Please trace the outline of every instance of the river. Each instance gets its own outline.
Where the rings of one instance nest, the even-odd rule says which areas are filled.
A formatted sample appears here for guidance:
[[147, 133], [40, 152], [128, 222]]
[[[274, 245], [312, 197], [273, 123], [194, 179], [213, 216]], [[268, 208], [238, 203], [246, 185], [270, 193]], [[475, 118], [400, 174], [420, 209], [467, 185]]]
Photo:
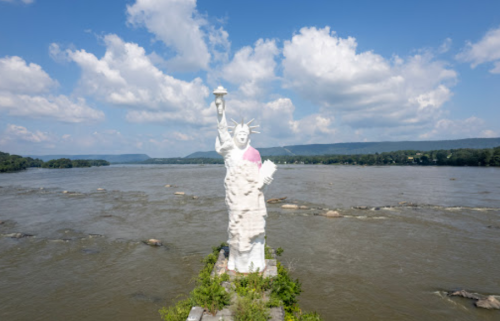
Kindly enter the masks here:
[[[471, 300], [446, 296], [446, 291], [464, 289], [477, 293], [500, 295], [500, 168], [390, 166], [380, 167], [305, 165], [280, 165], [265, 198], [287, 197], [287, 201], [310, 207], [306, 210], [283, 210], [279, 204], [268, 205], [267, 244], [285, 249], [280, 259], [302, 283], [301, 306], [306, 311], [316, 310], [327, 320], [500, 320], [500, 311], [475, 308]], [[175, 302], [195, 286], [191, 281], [201, 267], [200, 260], [226, 238], [227, 214], [224, 202], [224, 167], [217, 165], [114, 165], [107, 167], [64, 169], [35, 169], [0, 175], [0, 282], [0, 320], [160, 320], [158, 308]], [[344, 218], [328, 218], [317, 216], [327, 209], [338, 209]], [[156, 249], [141, 242], [150, 238], [160, 239], [165, 245]], [[11, 233], [26, 233], [33, 237], [13, 238]], [[174, 196], [175, 191], [185, 192], [186, 196]], [[370, 209], [352, 209], [368, 205]]]

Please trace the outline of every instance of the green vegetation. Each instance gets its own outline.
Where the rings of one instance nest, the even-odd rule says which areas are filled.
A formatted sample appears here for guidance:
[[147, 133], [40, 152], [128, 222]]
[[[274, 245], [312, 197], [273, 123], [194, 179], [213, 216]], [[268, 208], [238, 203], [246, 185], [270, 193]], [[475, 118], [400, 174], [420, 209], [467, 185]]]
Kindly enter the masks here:
[[[294, 145], [278, 147], [262, 148], [257, 148], [262, 156], [266, 157], [277, 156], [294, 156], [299, 155], [303, 156], [324, 155], [354, 155], [373, 154], [387, 152], [392, 152], [402, 150], [415, 150], [426, 151], [439, 150], [462, 149], [478, 149], [493, 148], [500, 145], [500, 137], [498, 138], [474, 138], [454, 140], [426, 141], [403, 141], [381, 142], [362, 142], [346, 143]], [[222, 158], [214, 150], [207, 152], [196, 152], [185, 157], [187, 158]]]
[[224, 160], [221, 158], [151, 158], [140, 162], [137, 163], [139, 164], [224, 164]]
[[219, 276], [211, 277], [211, 273], [217, 260], [220, 250], [228, 244], [222, 243], [220, 246], [212, 248], [213, 252], [203, 259], [204, 266], [195, 281], [196, 287], [189, 295], [187, 298], [180, 301], [173, 307], [162, 307], [159, 312], [163, 320], [168, 321], [186, 321], [192, 306], [200, 306], [215, 315], [218, 310], [229, 304], [230, 299], [229, 295], [222, 286], [221, 282], [229, 280], [229, 276], [226, 274]]
[[460, 166], [500, 166], [500, 146], [492, 149], [458, 149], [430, 151], [426, 152], [411, 150], [404, 150], [392, 152], [358, 155], [333, 155], [311, 156], [279, 156], [269, 157], [267, 158], [277, 163], [298, 164], [335, 164], [358, 165], [437, 165]]
[[5, 172], [9, 172], [21, 170], [25, 169], [29, 167], [41, 167], [43, 163], [41, 160], [28, 157], [24, 157], [16, 155], [11, 155], [7, 153], [0, 152], [0, 173]]
[[[399, 150], [399, 151], [370, 154], [342, 155], [293, 156], [269, 156], [264, 158], [280, 164], [332, 164], [355, 165], [437, 165], [460, 166], [500, 166], [500, 146], [489, 149], [469, 149], [471, 148], [427, 151], [415, 150]], [[138, 164], [223, 164], [224, 162], [222, 158], [151, 158]]]
[[30, 157], [24, 157], [16, 155], [11, 155], [7, 153], [0, 152], [0, 173], [5, 172], [10, 172], [22, 170], [31, 167], [56, 168], [90, 167], [93, 166], [107, 166], [111, 164], [104, 160], [72, 160], [65, 158], [58, 159], [45, 162], [39, 159], [34, 159]]
[[81, 167], [102, 166], [107, 166], [111, 164], [107, 161], [103, 160], [71, 160], [67, 158], [62, 158], [55, 160], [51, 160], [42, 164], [43, 169], [44, 168], [76, 168]]
[[[277, 262], [278, 276], [273, 278], [265, 278], [256, 271], [247, 275], [240, 275], [233, 280], [234, 289], [232, 293], [236, 295], [236, 299], [232, 307], [233, 316], [236, 321], [264, 321], [269, 319], [270, 315], [269, 308], [283, 305], [286, 321], [317, 321], [322, 320], [317, 313], [302, 313], [297, 303], [297, 297], [302, 292], [300, 282], [291, 278], [288, 271], [281, 263]], [[227, 274], [220, 276], [211, 277], [211, 272], [217, 260], [218, 254], [226, 244], [222, 243], [219, 247], [214, 247], [212, 252], [203, 260], [204, 266], [195, 281], [196, 287], [186, 298], [178, 302], [174, 306], [160, 308], [159, 313], [164, 321], [185, 321], [190, 311], [193, 306], [200, 306], [214, 315], [217, 311], [230, 304], [230, 295], [220, 283], [230, 280]], [[266, 246], [266, 255], [272, 256], [271, 249]], [[279, 248], [276, 252], [282, 253], [283, 249]]]

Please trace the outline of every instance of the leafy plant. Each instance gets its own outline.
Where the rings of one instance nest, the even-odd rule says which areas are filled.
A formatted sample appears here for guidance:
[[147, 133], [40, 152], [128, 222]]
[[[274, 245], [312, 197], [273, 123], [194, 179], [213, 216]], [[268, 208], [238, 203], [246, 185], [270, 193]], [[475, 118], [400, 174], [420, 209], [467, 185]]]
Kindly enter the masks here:
[[188, 316], [192, 306], [191, 300], [188, 298], [177, 302], [175, 306], [168, 307], [162, 307], [159, 312], [163, 320], [168, 321], [185, 321]]
[[162, 307], [159, 312], [164, 321], [169, 321], [186, 320], [192, 306], [200, 306], [204, 308], [214, 315], [221, 309], [230, 302], [230, 297], [224, 288], [221, 283], [229, 280], [229, 276], [226, 273], [221, 276], [216, 276], [212, 277], [211, 273], [217, 260], [218, 254], [222, 248], [228, 244], [222, 243], [220, 246], [211, 248], [214, 250], [201, 261], [205, 264], [195, 280], [196, 288], [189, 294], [189, 298], [178, 302], [175, 306], [167, 308], [168, 307]]
[[238, 296], [236, 303], [233, 309], [233, 316], [235, 321], [267, 321], [270, 316], [269, 312], [264, 302], [260, 299], [253, 299], [247, 296]]

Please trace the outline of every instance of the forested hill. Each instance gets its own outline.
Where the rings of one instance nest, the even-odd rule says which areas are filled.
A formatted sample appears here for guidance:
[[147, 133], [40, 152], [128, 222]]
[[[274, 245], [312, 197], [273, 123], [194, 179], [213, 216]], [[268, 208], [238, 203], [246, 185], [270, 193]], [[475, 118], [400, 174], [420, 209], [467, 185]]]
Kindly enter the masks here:
[[107, 166], [111, 164], [107, 161], [103, 160], [72, 160], [65, 158], [58, 159], [45, 162], [39, 159], [34, 159], [30, 157], [24, 157], [17, 155], [13, 155], [6, 153], [0, 151], [0, 173], [13, 172], [26, 169], [30, 167], [57, 168], [89, 167], [96, 166]]
[[[471, 139], [428, 141], [410, 141], [388, 142], [363, 142], [347, 143], [325, 144], [296, 145], [280, 147], [264, 148], [257, 148], [262, 156], [292, 156], [301, 155], [305, 156], [320, 155], [350, 155], [371, 154], [404, 150], [417, 150], [421, 151], [444, 150], [467, 148], [477, 149], [492, 148], [500, 146], [500, 138], [469, 138]], [[214, 150], [208, 152], [196, 152], [185, 157], [187, 158], [221, 158]]]
[[94, 155], [50, 155], [38, 156], [30, 155], [25, 157], [37, 158], [45, 162], [56, 159], [60, 159], [63, 158], [73, 160], [93, 160], [97, 159], [101, 160], [105, 160], [111, 163], [127, 163], [138, 162], [146, 160], [150, 158], [147, 154], [124, 154], [114, 155], [104, 154], [100, 155], [96, 154]]

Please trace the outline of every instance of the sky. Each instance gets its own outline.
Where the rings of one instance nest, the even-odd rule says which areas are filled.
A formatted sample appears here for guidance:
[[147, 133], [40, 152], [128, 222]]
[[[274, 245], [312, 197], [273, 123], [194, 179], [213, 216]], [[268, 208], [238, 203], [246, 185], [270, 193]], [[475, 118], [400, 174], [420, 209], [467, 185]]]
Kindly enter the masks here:
[[226, 113], [237, 121], [254, 119], [261, 133], [252, 135], [252, 147], [268, 147], [319, 143], [419, 140], [437, 140], [500, 136], [500, 1], [433, 1], [308, 1], [150, 0], [108, 1], [86, 0], [0, 0], [0, 151], [21, 155], [145, 153], [152, 157], [183, 157], [193, 152], [214, 150], [217, 122], [213, 91], [219, 84], [227, 88]]

